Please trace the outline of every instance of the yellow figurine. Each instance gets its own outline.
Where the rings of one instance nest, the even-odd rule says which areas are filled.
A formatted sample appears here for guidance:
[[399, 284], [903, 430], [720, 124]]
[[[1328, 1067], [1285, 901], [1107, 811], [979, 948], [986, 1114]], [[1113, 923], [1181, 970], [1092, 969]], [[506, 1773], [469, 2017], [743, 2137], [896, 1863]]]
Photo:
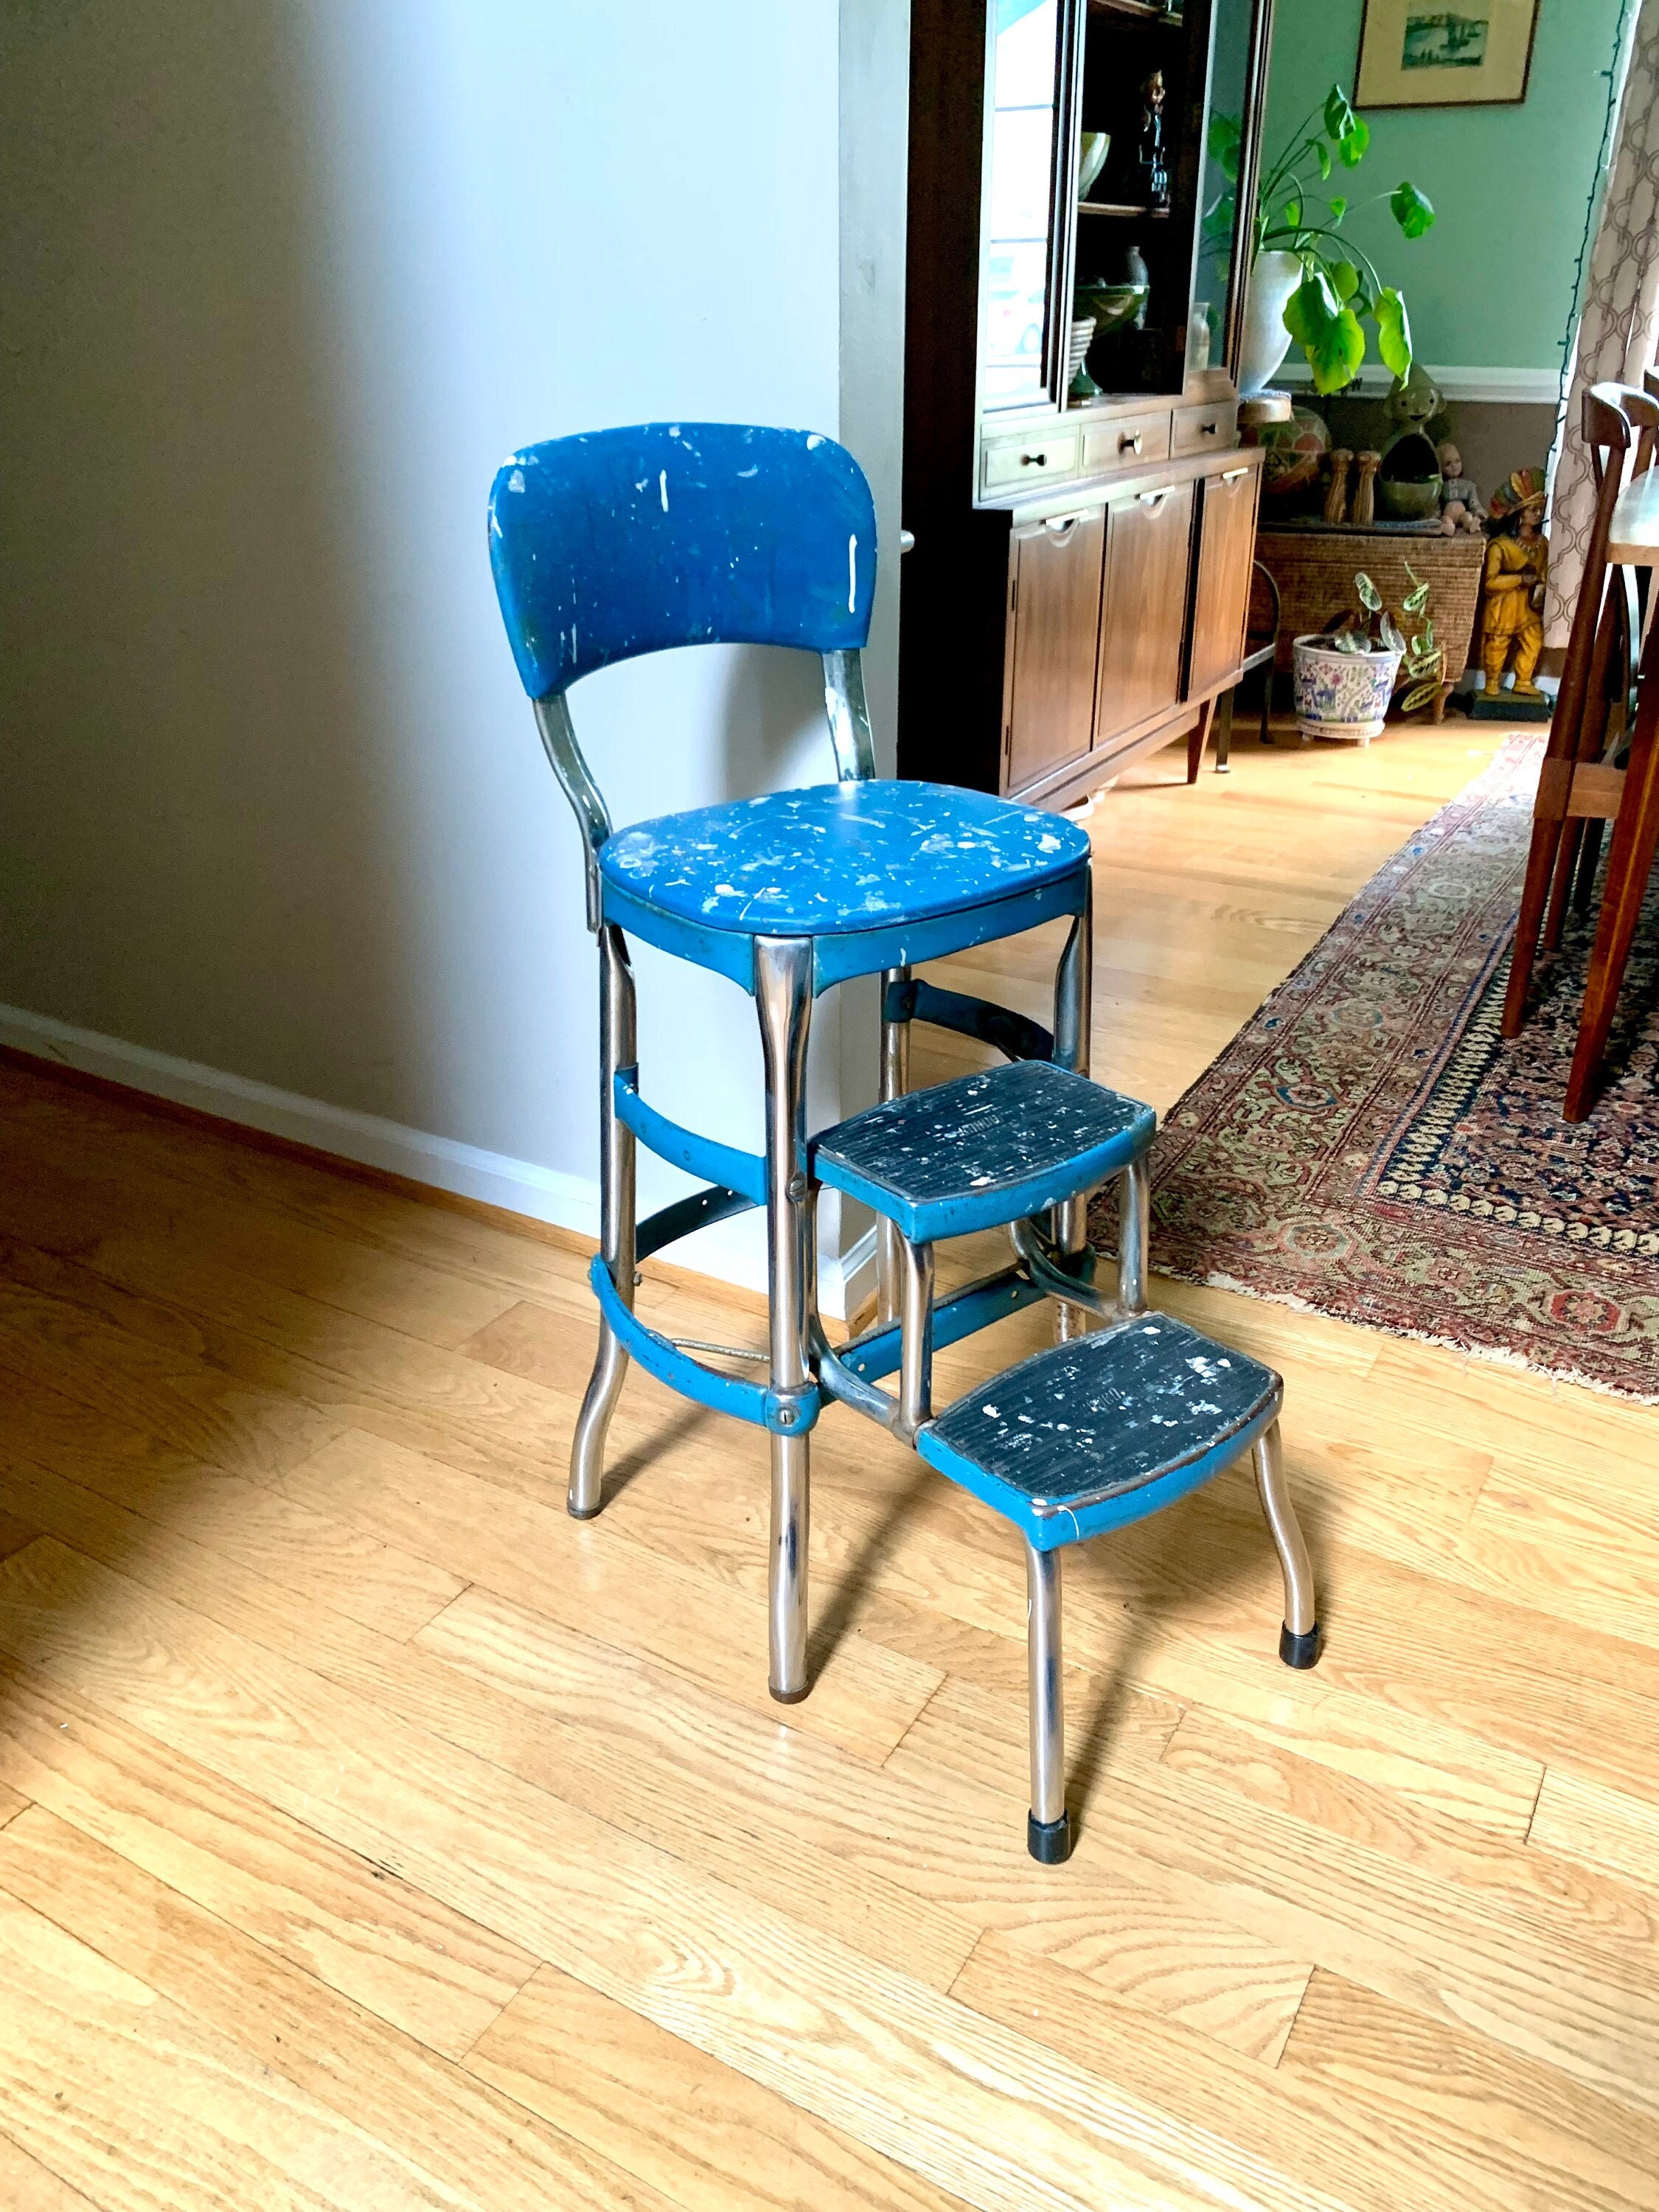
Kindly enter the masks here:
[[1516, 703], [1547, 705], [1547, 696], [1532, 680], [1543, 646], [1542, 611], [1547, 564], [1547, 544], [1540, 531], [1546, 498], [1542, 472], [1534, 468], [1516, 471], [1492, 497], [1489, 512], [1502, 526], [1489, 543], [1485, 562], [1485, 587], [1481, 619], [1481, 659], [1484, 696], [1492, 698], [1502, 692], [1505, 667], [1512, 664], [1516, 678], [1508, 699]]

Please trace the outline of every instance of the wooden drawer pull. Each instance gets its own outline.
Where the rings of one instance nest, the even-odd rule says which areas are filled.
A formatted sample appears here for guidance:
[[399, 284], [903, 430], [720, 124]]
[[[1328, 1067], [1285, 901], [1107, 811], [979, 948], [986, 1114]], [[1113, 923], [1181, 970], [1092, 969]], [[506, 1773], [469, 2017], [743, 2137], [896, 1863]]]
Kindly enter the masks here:
[[1130, 453], [1139, 455], [1143, 452], [1144, 433], [1138, 431], [1133, 434], [1124, 433], [1118, 437], [1117, 448], [1119, 453]]

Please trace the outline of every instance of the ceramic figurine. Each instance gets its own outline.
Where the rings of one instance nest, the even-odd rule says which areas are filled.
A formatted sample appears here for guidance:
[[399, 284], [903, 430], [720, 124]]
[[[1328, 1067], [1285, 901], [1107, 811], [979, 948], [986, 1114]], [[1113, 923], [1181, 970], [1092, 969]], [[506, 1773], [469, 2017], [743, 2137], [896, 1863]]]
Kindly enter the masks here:
[[1170, 188], [1164, 152], [1163, 112], [1166, 94], [1163, 71], [1157, 69], [1141, 87], [1142, 117], [1136, 161], [1137, 190], [1153, 211], [1167, 211], [1170, 204]]
[[1502, 691], [1505, 667], [1513, 666], [1515, 681], [1504, 702], [1547, 709], [1547, 696], [1532, 681], [1543, 645], [1542, 609], [1547, 568], [1547, 544], [1540, 532], [1546, 499], [1542, 471], [1535, 469], [1516, 470], [1493, 496], [1490, 512], [1501, 526], [1489, 544], [1486, 557], [1480, 649], [1484, 698], [1493, 701]]
[[1376, 480], [1382, 457], [1379, 452], [1367, 449], [1358, 453], [1358, 475], [1352, 505], [1351, 520], [1357, 526], [1370, 527], [1375, 519]]
[[1474, 481], [1464, 476], [1462, 453], [1453, 441], [1441, 442], [1437, 451], [1442, 477], [1440, 528], [1444, 534], [1454, 536], [1460, 529], [1473, 535], [1482, 533], [1480, 493]]
[[1340, 526], [1346, 520], [1348, 495], [1348, 472], [1354, 456], [1349, 448], [1335, 448], [1330, 454], [1331, 477], [1323, 507], [1323, 519], [1328, 525]]

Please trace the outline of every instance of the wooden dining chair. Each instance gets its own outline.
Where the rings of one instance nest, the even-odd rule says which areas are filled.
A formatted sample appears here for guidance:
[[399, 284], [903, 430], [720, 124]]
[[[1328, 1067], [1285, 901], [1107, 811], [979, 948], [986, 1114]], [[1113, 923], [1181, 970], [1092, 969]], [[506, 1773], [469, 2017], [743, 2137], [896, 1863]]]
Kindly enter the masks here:
[[1528, 992], [1547, 919], [1558, 940], [1568, 897], [1582, 878], [1583, 830], [1571, 824], [1612, 819], [1618, 811], [1617, 771], [1602, 764], [1611, 707], [1607, 682], [1628, 618], [1622, 580], [1615, 592], [1608, 592], [1607, 550], [1613, 507], [1643, 439], [1652, 454], [1652, 433], [1659, 429], [1659, 401], [1630, 387], [1601, 382], [1583, 395], [1582, 422], [1595, 484], [1595, 503], [1565, 664], [1534, 803], [1533, 829], [1501, 1021], [1502, 1035], [1512, 1039], [1524, 1024]]

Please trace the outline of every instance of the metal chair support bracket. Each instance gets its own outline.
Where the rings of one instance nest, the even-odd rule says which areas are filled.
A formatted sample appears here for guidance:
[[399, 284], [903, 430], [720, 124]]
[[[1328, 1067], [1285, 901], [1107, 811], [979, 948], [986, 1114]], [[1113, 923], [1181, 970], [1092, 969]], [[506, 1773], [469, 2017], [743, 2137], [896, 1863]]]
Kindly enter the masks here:
[[1050, 1032], [1033, 1020], [988, 1000], [943, 989], [921, 979], [908, 978], [886, 986], [882, 1018], [890, 1024], [918, 1020], [991, 1043], [1010, 1060], [1054, 1059], [1054, 1039]]
[[681, 1395], [720, 1413], [781, 1435], [805, 1435], [817, 1423], [822, 1395], [816, 1380], [787, 1389], [774, 1388], [720, 1374], [678, 1348], [673, 1341], [639, 1320], [623, 1302], [602, 1255], [595, 1255], [588, 1277], [606, 1322], [629, 1354], [649, 1373]]
[[767, 1194], [767, 1173], [764, 1158], [712, 1140], [675, 1122], [648, 1104], [639, 1092], [637, 1065], [617, 1069], [613, 1087], [617, 1116], [656, 1155], [711, 1182], [743, 1194], [753, 1206], [765, 1204]]

